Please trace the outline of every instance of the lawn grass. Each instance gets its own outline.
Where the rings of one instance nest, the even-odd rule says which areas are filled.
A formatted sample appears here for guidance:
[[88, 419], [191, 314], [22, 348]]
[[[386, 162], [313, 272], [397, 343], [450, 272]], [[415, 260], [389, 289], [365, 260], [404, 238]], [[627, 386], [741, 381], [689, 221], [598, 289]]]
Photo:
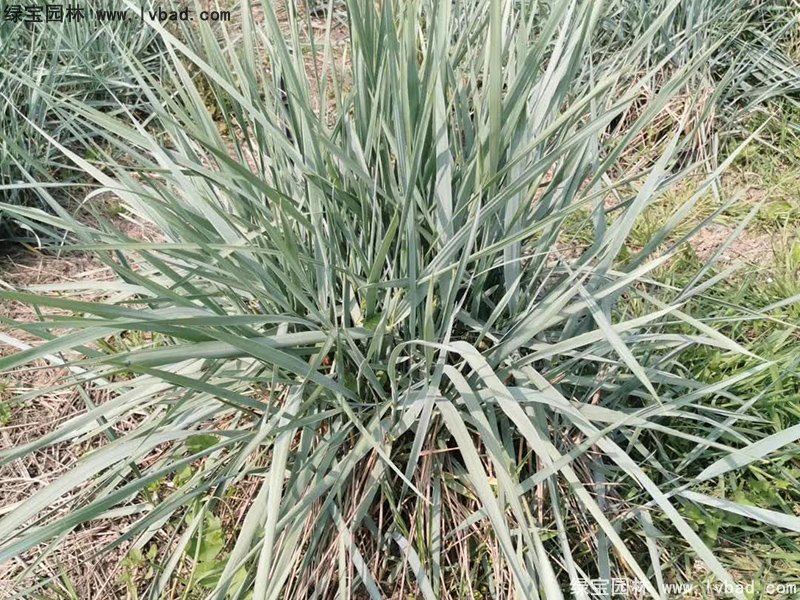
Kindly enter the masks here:
[[[717, 265], [708, 272], [708, 278], [729, 269], [725, 276], [687, 304], [687, 312], [703, 316], [703, 321], [760, 357], [773, 363], [773, 368], [748, 378], [730, 390], [736, 396], [753, 398], [746, 414], [751, 421], [739, 432], [759, 437], [776, 434], [796, 424], [800, 418], [800, 204], [800, 140], [790, 119], [798, 113], [792, 102], [774, 104], [746, 122], [749, 131], [759, 130], [759, 136], [722, 177], [720, 189], [703, 194], [665, 240], [666, 244], [678, 242], [707, 220], [712, 224], [683, 244], [674, 259], [653, 271], [648, 291], [668, 303], [695, 278], [698, 270], [724, 245], [743, 221], [747, 223], [717, 258]], [[682, 500], [681, 512], [704, 539], [743, 580], [755, 582], [754, 598], [771, 597], [767, 586], [796, 581], [800, 570], [800, 534], [793, 532], [766, 530], [738, 514]], [[741, 504], [800, 515], [800, 470], [794, 450], [713, 480], [696, 489], [710, 496], [730, 499]], [[645, 245], [696, 192], [698, 177], [665, 194], [639, 216], [619, 257], [622, 265]], [[722, 349], [705, 346], [683, 351], [677, 359], [688, 378], [710, 384], [721, 381], [758, 364], [758, 360], [733, 355]], [[696, 584], [695, 597], [717, 597], [707, 591], [708, 573], [678, 547], [666, 544], [675, 578]], [[587, 248], [595, 236], [590, 212], [582, 209], [570, 215], [560, 243], [566, 248]], [[646, 315], [648, 303], [635, 295], [625, 296], [617, 307], [621, 320]], [[692, 453], [693, 442], [671, 442], [671, 451]], [[688, 434], [698, 433], [691, 420], [675, 426]], [[721, 411], [735, 410], [738, 405], [721, 399], [716, 408]], [[709, 453], [704, 464], [713, 463], [713, 453]], [[689, 333], [689, 329], [680, 325], [676, 331]]]
[[[708, 276], [734, 266], [738, 267], [688, 303], [687, 310], [774, 366], [730, 388], [735, 395], [752, 399], [746, 414], [750, 422], [738, 432], [757, 437], [773, 435], [795, 425], [800, 417], [800, 197], [799, 138], [779, 118], [776, 126], [765, 131], [761, 142], [754, 143], [723, 178], [720, 195], [706, 194], [672, 235], [676, 241], [709, 216], [723, 231], [723, 235], [709, 239], [702, 233], [686, 244], [676, 259], [654, 271], [652, 278], [666, 288], [662, 291], [665, 301], [690, 282], [708, 257], [745, 218], [747, 224]], [[789, 594], [768, 594], [768, 586], [797, 581], [800, 574], [800, 533], [768, 530], [739, 515], [690, 502], [682, 502], [682, 510], [693, 527], [743, 580], [755, 582], [754, 597], [793, 597]], [[754, 463], [745, 469], [710, 480], [696, 489], [707, 495], [785, 513], [800, 515], [800, 468], [794, 451], [789, 450], [766, 461]], [[693, 348], [680, 354], [679, 360], [688, 377], [707, 383], [719, 382], [757, 364], [759, 360], [733, 355], [723, 350], [707, 346]], [[694, 192], [691, 182], [648, 209], [631, 232], [629, 251], [641, 247]], [[704, 589], [709, 580], [705, 570], [697, 570], [693, 559], [673, 547], [675, 568], [683, 571], [685, 579]], [[641, 314], [641, 301], [631, 299], [618, 308], [627, 318]], [[715, 408], [721, 411], [736, 410], [739, 404], [720, 399]], [[689, 434], [695, 431], [691, 421], [680, 427]], [[684, 451], [690, 453], [694, 444], [684, 441]], [[725, 199], [738, 196], [738, 201], [726, 206]], [[702, 248], [703, 259], [698, 258], [697, 248]], [[712, 452], [704, 460], [713, 461]], [[790, 106], [788, 114], [797, 114]]]

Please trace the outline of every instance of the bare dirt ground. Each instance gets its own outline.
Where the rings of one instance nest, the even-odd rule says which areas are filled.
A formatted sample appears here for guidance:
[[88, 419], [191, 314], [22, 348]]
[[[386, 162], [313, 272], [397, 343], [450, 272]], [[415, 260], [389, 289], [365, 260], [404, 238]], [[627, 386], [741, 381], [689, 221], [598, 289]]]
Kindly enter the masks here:
[[699, 233], [691, 243], [694, 251], [699, 259], [704, 263], [709, 260], [721, 249], [718, 264], [725, 265], [736, 263], [741, 263], [752, 266], [762, 266], [770, 263], [773, 259], [772, 235], [764, 234], [755, 234], [745, 233], [739, 236], [727, 247], [722, 249], [728, 239], [735, 231], [734, 227], [716, 224], [709, 226]]

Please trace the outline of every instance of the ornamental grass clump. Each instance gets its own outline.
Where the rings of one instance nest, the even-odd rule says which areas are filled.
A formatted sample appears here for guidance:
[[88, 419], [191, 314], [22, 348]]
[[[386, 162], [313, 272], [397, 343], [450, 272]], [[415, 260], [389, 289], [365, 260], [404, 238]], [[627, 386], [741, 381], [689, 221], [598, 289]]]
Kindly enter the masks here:
[[[60, 385], [86, 397], [86, 410], [30, 444], [2, 451], [6, 463], [51, 444], [97, 441], [96, 448], [67, 473], [0, 518], [0, 561], [41, 551], [92, 521], [122, 515], [133, 517], [111, 546], [143, 551], [155, 544], [160, 556], [139, 597], [163, 598], [179, 589], [203, 598], [464, 597], [561, 598], [589, 578], [626, 579], [657, 599], [680, 575], [668, 553], [676, 545], [721, 582], [734, 582], [727, 568], [684, 518], [681, 503], [706, 498], [692, 488], [769, 451], [735, 430], [749, 400], [732, 392], [736, 383], [771, 366], [685, 310], [718, 276], [709, 262], [681, 289], [661, 286], [652, 277], [704, 223], [676, 239], [672, 233], [733, 157], [721, 161], [645, 246], [631, 249], [626, 242], [637, 218], [692, 170], [680, 156], [695, 134], [688, 106], [653, 163], [622, 179], [616, 162], [708, 59], [702, 52], [664, 74], [665, 63], [691, 41], [692, 31], [676, 36], [674, 51], [644, 69], [642, 59], [680, 3], [670, 1], [636, 36], [607, 54], [590, 47], [606, 9], [596, 2], [516, 3], [500, 0], [347, 2], [343, 22], [338, 4], [314, 18], [292, 8], [280, 20], [271, 2], [242, 8], [240, 30], [216, 32], [203, 24], [180, 35], [153, 23], [170, 59], [165, 80], [153, 78], [133, 55], [126, 60], [156, 111], [157, 135], [134, 113], [111, 115], [65, 95], [45, 94], [50, 111], [92, 123], [98, 161], [90, 161], [35, 124], [38, 133], [142, 222], [164, 237], [158, 244], [129, 239], [109, 225], [85, 226], [61, 209], [54, 217], [32, 208], [12, 209], [32, 227], [64, 229], [68, 239], [61, 251], [92, 252], [116, 273], [114, 282], [71, 283], [69, 293], [103, 292], [105, 300], [87, 302], [48, 290], [2, 292], [1, 297], [61, 311], [34, 323], [12, 323], [43, 343], [0, 359], [5, 370], [56, 358], [65, 361], [71, 376]], [[680, 365], [684, 350], [711, 345], [756, 364], [712, 385], [694, 379]], [[657, 80], [659, 90], [621, 135], [609, 138], [608, 128]], [[110, 351], [97, 342], [132, 332], [159, 341]], [[640, 308], [636, 317], [624, 316], [617, 306], [630, 300]], [[123, 148], [125, 165], [102, 159]], [[590, 231], [588, 244], [573, 242], [577, 230]], [[109, 392], [105, 403], [92, 401], [96, 389]], [[244, 489], [253, 493], [227, 512]], [[19, 581], [37, 571], [34, 558]], [[35, 402], [39, 389], [16, 400]]]

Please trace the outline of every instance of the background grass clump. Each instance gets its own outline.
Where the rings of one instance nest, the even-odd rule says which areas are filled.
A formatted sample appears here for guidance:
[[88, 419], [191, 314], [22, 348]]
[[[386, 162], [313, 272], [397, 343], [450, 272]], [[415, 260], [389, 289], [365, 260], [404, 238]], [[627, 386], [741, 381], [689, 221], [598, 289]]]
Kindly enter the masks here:
[[[685, 160], [700, 158], [713, 161], [717, 155], [714, 146], [715, 140], [730, 144], [730, 140], [740, 140], [756, 129], [756, 120], [775, 116], [776, 106], [795, 111], [800, 101], [800, 62], [797, 57], [800, 46], [800, 12], [794, 2], [782, 0], [761, 1], [739, 0], [682, 0], [664, 23], [658, 20], [671, 3], [667, 0], [644, 2], [632, 1], [607, 3], [606, 10], [593, 45], [599, 53], [612, 52], [654, 24], [659, 23], [659, 33], [643, 52], [643, 64], [652, 66], [663, 63], [664, 73], [683, 66], [699, 55], [706, 55], [707, 59], [688, 79], [681, 91], [661, 114], [652, 118], [630, 157], [632, 161], [646, 160], [657, 152], [684, 107], [691, 101], [695, 140], [686, 150]], [[654, 89], [644, 89], [642, 95], [625, 116], [613, 124], [617, 133], [624, 131], [631, 118], [646, 108], [661, 82], [657, 80]], [[797, 130], [791, 118], [780, 118], [780, 128]]]
[[[160, 78], [134, 55], [127, 62], [153, 111], [108, 111], [63, 91], [45, 95], [46, 112], [65, 124], [79, 118], [92, 132], [76, 148], [39, 126], [36, 133], [115, 201], [120, 213], [148, 224], [159, 240], [141, 241], [114, 227], [5, 203], [1, 206], [43, 237], [55, 227], [66, 234], [60, 252], [91, 252], [113, 277], [4, 291], [1, 298], [37, 308], [38, 320], [1, 320], [37, 343], [12, 339], [21, 350], [0, 358], [0, 367], [12, 375], [50, 363], [66, 370], [50, 389], [25, 389], [10, 400], [15, 406], [66, 391], [84, 404], [79, 414], [0, 456], [9, 465], [63, 443], [88, 449], [76, 465], [0, 516], [0, 561], [15, 559], [24, 565], [11, 573], [21, 595], [69, 587], [48, 574], [46, 558], [98, 521], [121, 523], [101, 551], [122, 553], [117, 591], [146, 598], [563, 598], [595, 579], [630, 581], [656, 599], [674, 583], [780, 581], [796, 573], [797, 371], [797, 295], [788, 276], [771, 292], [742, 280], [724, 254], [759, 214], [757, 203], [741, 214], [727, 178], [764, 130], [738, 144], [716, 124], [713, 104], [685, 93], [712, 70], [718, 81], [753, 87], [741, 66], [768, 70], [774, 56], [752, 48], [783, 49], [783, 30], [741, 3], [720, 3], [713, 12], [693, 2], [433, 2], [333, 3], [314, 16], [292, 5], [245, 7], [236, 28], [216, 30], [204, 25], [177, 32], [152, 24], [166, 57]], [[754, 106], [774, 95], [791, 105], [791, 77], [770, 79], [740, 106]], [[697, 243], [714, 224], [730, 228], [707, 253]], [[772, 561], [753, 573], [753, 556]]]
[[[109, 115], [131, 113], [142, 117], [150, 113], [148, 101], [129, 63], [134, 57], [144, 71], [157, 74], [160, 70], [163, 49], [156, 34], [137, 19], [97, 22], [95, 9], [108, 9], [107, 3], [87, 2], [59, 5], [29, 5], [41, 9], [37, 14], [41, 22], [33, 22], [25, 3], [4, 2], [0, 3], [0, 128], [0, 194], [5, 202], [16, 205], [46, 207], [53, 202], [33, 184], [51, 183], [48, 190], [59, 204], [70, 205], [83, 200], [91, 179], [63, 156], [57, 147], [40, 134], [40, 129], [62, 145], [87, 154], [85, 158], [95, 158], [89, 149], [93, 130], [79, 119], [65, 119], [51, 108], [59, 97], [68, 97]], [[12, 221], [0, 210], [0, 229], [5, 236], [20, 232], [11, 230]], [[12, 17], [20, 6], [20, 18]], [[119, 152], [114, 158], [125, 158]]]

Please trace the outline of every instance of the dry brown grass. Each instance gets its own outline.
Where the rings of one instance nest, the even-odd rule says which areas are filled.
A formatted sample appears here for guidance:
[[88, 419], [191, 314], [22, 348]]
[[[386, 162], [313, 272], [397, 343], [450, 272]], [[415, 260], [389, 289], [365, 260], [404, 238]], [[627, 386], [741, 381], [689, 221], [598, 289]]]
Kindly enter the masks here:
[[[80, 599], [90, 600], [120, 597], [123, 590], [119, 586], [120, 560], [125, 554], [124, 547], [103, 557], [96, 554], [105, 546], [117, 538], [130, 522], [129, 518], [107, 519], [78, 528], [54, 551], [41, 546], [0, 565], [0, 598], [12, 597], [22, 586], [50, 578], [55, 579], [50, 589], [58, 589], [60, 581], [69, 581]], [[87, 401], [98, 406], [109, 399], [109, 392], [92, 385], [65, 385], [70, 379], [69, 369], [61, 365], [62, 358], [54, 356], [49, 362], [41, 360], [30, 366], [3, 373], [0, 377], [0, 399], [10, 410], [6, 423], [0, 425], [0, 448], [12, 448], [22, 446], [54, 431], [63, 423], [87, 410]], [[0, 260], [0, 286], [7, 289], [29, 289], [39, 285], [107, 281], [112, 280], [112, 271], [89, 253], [49, 254], [32, 247], [14, 248]], [[0, 468], [0, 515], [6, 514], [74, 467], [81, 457], [105, 443], [104, 438], [96, 438], [83, 443], [65, 442], [50, 445]], [[35, 335], [9, 325], [0, 325], [0, 356], [11, 354], [41, 342]], [[151, 227], [124, 214], [116, 214], [111, 218], [118, 229], [133, 239], [152, 241], [159, 239]], [[0, 304], [0, 317], [19, 323], [35, 323], [41, 316], [30, 306], [17, 301], [3, 300]], [[61, 498], [53, 509], [66, 512], [79, 494], [78, 490], [73, 495]], [[74, 294], [78, 300], [95, 300], [105, 296], [102, 292]], [[11, 581], [28, 570], [27, 576], [12, 589]], [[46, 314], [66, 314], [63, 310], [49, 309]], [[117, 423], [116, 428], [133, 427], [131, 423]], [[32, 398], [19, 403], [11, 399]]]
[[[0, 597], [9, 597], [20, 589], [11, 589], [12, 579], [30, 570], [18, 586], [44, 579], [67, 577], [81, 597], [90, 600], [109, 597], [105, 591], [116, 577], [118, 556], [94, 557], [96, 552], [119, 535], [125, 524], [112, 518], [78, 528], [56, 549], [51, 552], [43, 545], [0, 565]], [[20, 447], [54, 431], [66, 421], [86, 411], [86, 399], [97, 406], [108, 400], [108, 393], [90, 386], [84, 386], [80, 394], [77, 387], [62, 387], [70, 375], [67, 368], [40, 361], [31, 367], [3, 374], [9, 398], [35, 394], [35, 399], [12, 404], [8, 422], [0, 428], [0, 445], [5, 448]], [[11, 511], [74, 467], [82, 456], [103, 444], [103, 439], [93, 439], [83, 443], [63, 442], [44, 447], [0, 468], [0, 513], [4, 514]], [[80, 494], [80, 490], [61, 498], [51, 508], [58, 514], [68, 511]], [[3, 344], [2, 352], [14, 351], [9, 344]], [[23, 309], [17, 308], [17, 317], [22, 316]]]

